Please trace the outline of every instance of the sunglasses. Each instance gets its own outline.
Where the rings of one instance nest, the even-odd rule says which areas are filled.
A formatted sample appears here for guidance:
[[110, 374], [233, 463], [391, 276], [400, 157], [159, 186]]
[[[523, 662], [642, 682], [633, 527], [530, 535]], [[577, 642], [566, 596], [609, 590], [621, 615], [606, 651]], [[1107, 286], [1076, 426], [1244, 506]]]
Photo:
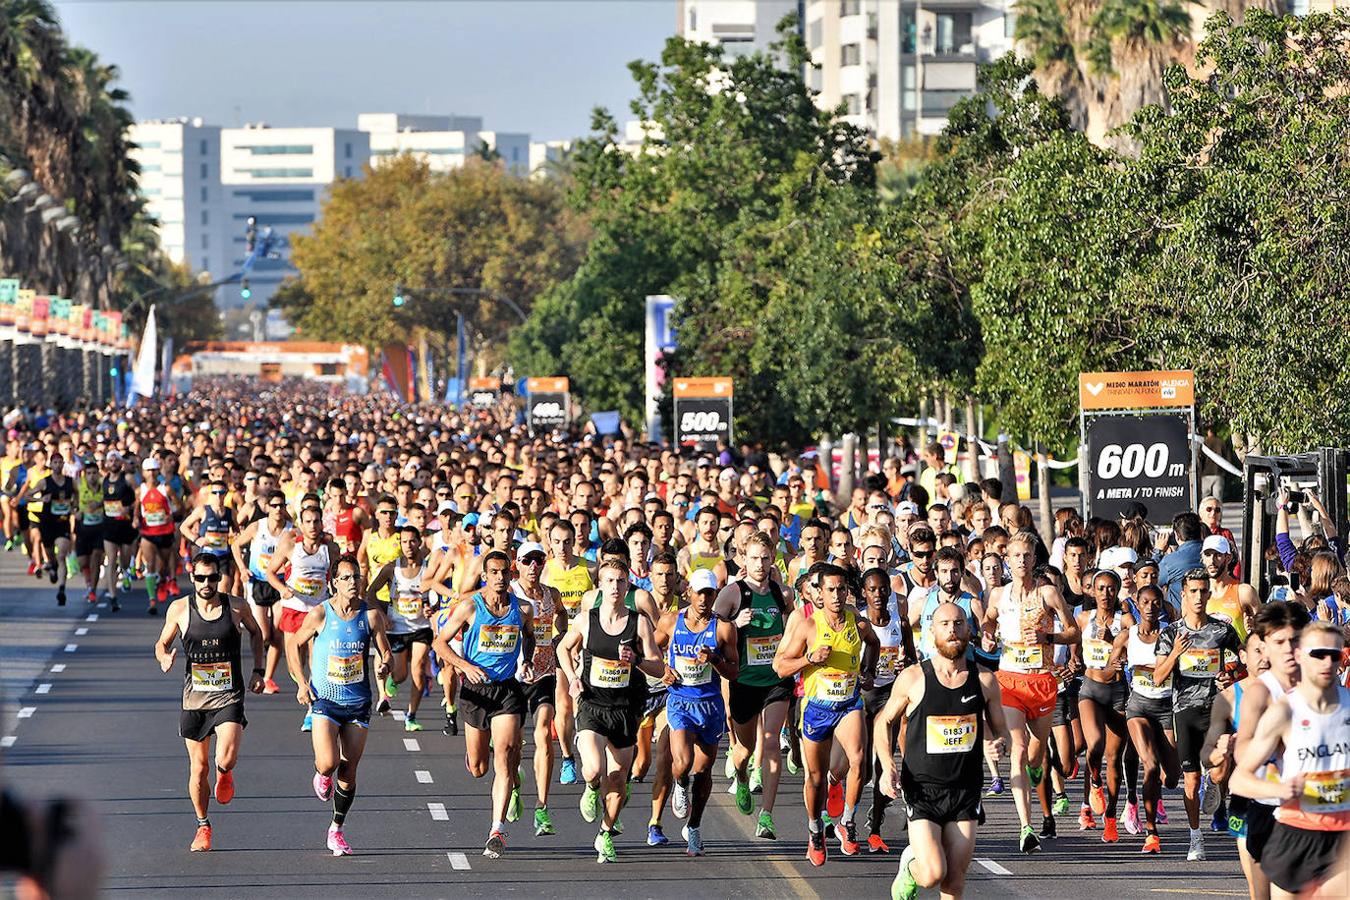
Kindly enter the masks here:
[[545, 557], [538, 555], [532, 555], [524, 558], [521, 562], [527, 565], [542, 565], [545, 561]]
[[1342, 655], [1342, 650], [1335, 648], [1320, 647], [1318, 648], [1311, 648], [1306, 650], [1307, 655], [1315, 659], [1323, 661], [1333, 659], [1339, 660]]
[[395, 510], [381, 509], [376, 511], [378, 515], [391, 515], [391, 516], [396, 514]]
[[911, 551], [911, 557], [925, 559], [933, 556], [933, 551]]
[[219, 573], [213, 573], [209, 574], [194, 574], [191, 579], [196, 583], [214, 583], [219, 581], [221, 577]]
[[272, 509], [284, 509], [286, 505], [282, 502], [273, 502], [268, 504], [268, 507]]
[[210, 492], [216, 496], [225, 496], [228, 491], [221, 490], [214, 490]]

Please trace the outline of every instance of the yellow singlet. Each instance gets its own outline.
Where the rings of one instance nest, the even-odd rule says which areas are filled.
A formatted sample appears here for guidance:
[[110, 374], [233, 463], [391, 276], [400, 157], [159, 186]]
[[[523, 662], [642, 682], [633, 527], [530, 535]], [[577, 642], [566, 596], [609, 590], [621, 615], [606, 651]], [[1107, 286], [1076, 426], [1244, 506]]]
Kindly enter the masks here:
[[[372, 579], [389, 563], [399, 558], [401, 551], [400, 539], [397, 532], [386, 538], [380, 537], [377, 532], [372, 532], [367, 543], [367, 557], [370, 573]], [[388, 584], [377, 593], [377, 597], [381, 602], [388, 603], [390, 599]]]
[[808, 699], [831, 704], [838, 704], [854, 700], [858, 694], [858, 675], [861, 663], [862, 641], [857, 626], [857, 616], [852, 610], [845, 610], [844, 625], [837, 631], [830, 628], [826, 621], [827, 615], [822, 611], [817, 611], [811, 618], [814, 624], [815, 640], [807, 645], [808, 652], [823, 645], [831, 649], [825, 663], [809, 665], [803, 672], [804, 696]]
[[558, 590], [561, 601], [566, 611], [569, 621], [575, 616], [584, 595], [595, 588], [586, 560], [579, 558], [572, 567], [564, 567], [561, 561], [556, 559], [547, 559], [542, 577], [542, 583]]

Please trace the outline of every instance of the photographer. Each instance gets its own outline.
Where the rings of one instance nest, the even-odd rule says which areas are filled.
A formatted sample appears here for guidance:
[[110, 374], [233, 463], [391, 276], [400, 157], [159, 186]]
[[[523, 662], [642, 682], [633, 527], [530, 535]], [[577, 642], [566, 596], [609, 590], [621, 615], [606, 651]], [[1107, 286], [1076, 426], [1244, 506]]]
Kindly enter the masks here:
[[[1344, 560], [1344, 549], [1334, 522], [1315, 491], [1301, 492], [1291, 491], [1286, 488], [1280, 494], [1277, 516], [1275, 547], [1279, 555], [1281, 566], [1286, 572], [1292, 572], [1296, 555], [1300, 549], [1309, 552], [1316, 549], [1313, 545], [1322, 543], [1321, 537], [1325, 537], [1325, 545], [1331, 548], [1340, 560]], [[1312, 508], [1320, 522], [1322, 535], [1305, 535], [1302, 548], [1295, 546], [1289, 534], [1289, 513], [1297, 511], [1298, 504], [1305, 502]]]
[[94, 814], [83, 802], [59, 798], [45, 803], [32, 803], [7, 789], [0, 789], [0, 872], [18, 875], [14, 896], [21, 898], [82, 898], [99, 896], [102, 881], [103, 860]]

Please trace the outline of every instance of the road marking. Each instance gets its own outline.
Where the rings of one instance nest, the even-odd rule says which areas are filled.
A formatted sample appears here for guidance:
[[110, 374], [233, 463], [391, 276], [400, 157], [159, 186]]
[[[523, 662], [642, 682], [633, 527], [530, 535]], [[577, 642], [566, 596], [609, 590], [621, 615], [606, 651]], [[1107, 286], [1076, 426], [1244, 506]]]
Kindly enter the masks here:
[[104, 609], [108, 608], [108, 603], [106, 602], [100, 602], [97, 606], [97, 608]]
[[76, 651], [78, 646], [77, 644], [72, 643], [65, 645], [64, 651], [68, 653], [72, 653]]
[[86, 627], [83, 627], [76, 629], [75, 634], [77, 636], [83, 636], [88, 634], [89, 629]]
[[418, 752], [421, 750], [419, 742], [415, 739], [409, 738], [403, 738], [404, 749], [410, 752]]
[[22, 707], [17, 714], [17, 718], [23, 719], [24, 718], [31, 718], [36, 711], [36, 707]]
[[38, 685], [35, 691], [36, 694], [48, 694], [52, 687], [52, 683], [43, 683]]
[[65, 664], [54, 664], [51, 668], [50, 672], [57, 674], [64, 672], [66, 667]]
[[990, 873], [1001, 876], [1009, 876], [1013, 874], [1011, 871], [993, 860], [985, 858], [977, 858], [973, 860]]
[[95, 613], [91, 613], [86, 617], [86, 621], [91, 622], [95, 622], [99, 620], [99, 615]]
[[470, 870], [471, 866], [465, 853], [459, 852], [448, 852], [447, 855], [453, 870]]
[[1249, 896], [1248, 892], [1235, 890], [1203, 889], [1159, 888], [1152, 888], [1150, 892], [1157, 893], [1208, 896], [1228, 896], [1245, 897]]
[[8, 735], [6, 736], [0, 737], [0, 748], [8, 748], [13, 747], [17, 739], [15, 735]]
[[392, 716], [395, 721], [405, 721], [405, 712], [401, 710], [392, 710]]
[[431, 774], [428, 770], [416, 770], [415, 773], [416, 780], [420, 783], [425, 784], [430, 784], [434, 782]]
[[431, 817], [435, 821], [448, 821], [449, 817], [447, 809], [443, 803], [435, 802], [428, 802], [427, 804]]

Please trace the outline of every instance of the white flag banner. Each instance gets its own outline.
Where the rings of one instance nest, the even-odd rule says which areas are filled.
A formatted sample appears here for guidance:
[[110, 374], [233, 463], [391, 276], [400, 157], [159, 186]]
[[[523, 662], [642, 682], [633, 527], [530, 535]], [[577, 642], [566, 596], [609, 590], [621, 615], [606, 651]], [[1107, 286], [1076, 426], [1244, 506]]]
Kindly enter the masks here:
[[131, 387], [128, 399], [128, 405], [132, 404], [137, 397], [150, 397], [154, 395], [156, 384], [155, 374], [158, 360], [155, 306], [151, 305], [136, 360], [133, 368]]

